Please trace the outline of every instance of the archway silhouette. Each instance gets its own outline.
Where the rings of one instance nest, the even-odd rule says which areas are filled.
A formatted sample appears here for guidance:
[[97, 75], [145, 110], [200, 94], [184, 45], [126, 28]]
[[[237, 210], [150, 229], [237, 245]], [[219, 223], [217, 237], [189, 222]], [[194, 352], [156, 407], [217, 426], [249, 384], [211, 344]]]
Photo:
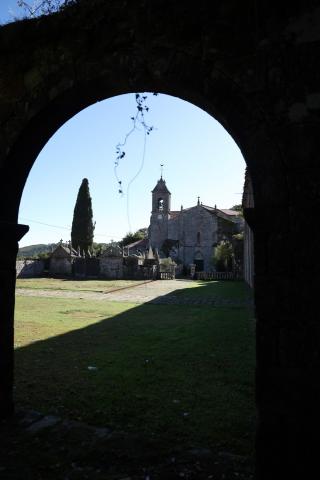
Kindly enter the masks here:
[[[203, 260], [202, 263], [203, 265]], [[201, 264], [201, 261], [200, 262]], [[200, 267], [200, 269], [201, 269], [201, 268]]]
[[[316, 250], [319, 239], [314, 220], [317, 213], [319, 168], [316, 161], [319, 149], [319, 105], [316, 78], [311, 69], [317, 61], [312, 49], [319, 50], [317, 36], [307, 36], [314, 31], [313, 19], [317, 18], [315, 7], [311, 5], [297, 6], [287, 1], [279, 10], [263, 5], [227, 3], [226, 7], [201, 5], [197, 10], [184, 2], [128, 3], [125, 8], [114, 0], [106, 3], [98, 1], [100, 11], [90, 9], [89, 2], [83, 2], [80, 9], [29, 22], [21, 22], [2, 27], [2, 35], [5, 52], [0, 73], [4, 94], [1, 100], [2, 141], [1, 146], [1, 172], [4, 185], [0, 192], [1, 240], [7, 255], [1, 261], [0, 289], [1, 293], [0, 364], [3, 374], [0, 387], [0, 408], [2, 417], [12, 411], [12, 356], [15, 261], [18, 239], [26, 229], [17, 225], [19, 202], [28, 173], [42, 147], [58, 128], [76, 113], [97, 101], [122, 93], [137, 91], [164, 92], [184, 99], [200, 107], [219, 121], [237, 143], [250, 170], [254, 193], [254, 209], [244, 213], [255, 234], [255, 297], [257, 325], [257, 400], [259, 415], [257, 442], [257, 462], [259, 479], [304, 471], [311, 458], [316, 458], [316, 451], [311, 439], [319, 422], [318, 404], [319, 394], [315, 380], [319, 367], [319, 356], [315, 343], [317, 333], [315, 316], [317, 289], [313, 279], [318, 267], [317, 262], [310, 262], [309, 248], [301, 248], [307, 230], [312, 232], [311, 244]], [[299, 277], [307, 269], [307, 279], [301, 293]], [[170, 23], [165, 8], [170, 12]]]
[[[261, 178], [270, 178], [270, 159], [278, 158], [278, 149], [271, 141], [267, 133], [267, 125], [262, 118], [257, 119], [253, 114], [254, 109], [250, 102], [243, 102], [242, 92], [235, 89], [227, 79], [219, 79], [224, 86], [213, 84], [211, 88], [214, 93], [213, 98], [206, 97], [197, 102], [193, 100], [197, 92], [192, 92], [188, 95], [181, 96], [178, 85], [175, 89], [167, 89], [163, 92], [180, 98], [194, 104], [211, 115], [228, 131], [239, 147], [250, 170], [255, 194], [255, 205], [259, 204], [259, 193], [263, 194], [257, 187]], [[12, 186], [10, 204], [13, 208], [10, 212], [6, 208], [6, 214], [9, 221], [16, 221], [19, 204], [23, 189], [30, 170], [38, 155], [46, 143], [61, 126], [76, 114], [85, 108], [97, 102], [118, 94], [130, 93], [129, 89], [115, 92], [107, 88], [104, 95], [100, 94], [93, 96], [91, 92], [97, 92], [95, 81], [82, 87], [81, 90], [72, 88], [50, 102], [31, 120], [27, 122], [13, 146], [8, 157], [9, 169], [5, 172], [7, 180]], [[277, 185], [272, 185], [273, 189], [282, 186], [281, 191], [285, 195], [285, 181], [280, 175], [277, 179]], [[149, 88], [136, 89], [136, 91], [152, 91], [149, 84]], [[137, 82], [137, 87], [147, 85]], [[196, 69], [192, 63], [188, 68]], [[99, 79], [99, 83], [103, 83], [103, 79]], [[20, 162], [23, 155], [24, 162]], [[224, 113], [224, 107], [228, 114]], [[274, 184], [275, 179], [271, 177]]]
[[[59, 147], [59, 139], [60, 137], [60, 142], [63, 136], [68, 138], [68, 132], [73, 131], [75, 131], [77, 123], [77, 119], [80, 124], [81, 124], [85, 123], [82, 121], [84, 120], [80, 121], [81, 117], [81, 112], [78, 117], [74, 119], [74, 122], [71, 120], [70, 124], [73, 125], [73, 128], [71, 127], [65, 129], [62, 125], [60, 132], [60, 134], [56, 137], [51, 139], [54, 146], [55, 144], [56, 158], [60, 158]], [[67, 171], [64, 167], [65, 163], [69, 160], [68, 149], [66, 146], [66, 150], [60, 147], [61, 157], [65, 161], [60, 162], [60, 166], [57, 165], [56, 169], [58, 172], [62, 172], [66, 177], [70, 178], [67, 172]], [[203, 258], [204, 258], [202, 254], [200, 253], [201, 247], [200, 243], [202, 242], [203, 244], [203, 240], [200, 235], [197, 235], [197, 242], [198, 244], [196, 250], [195, 263], [197, 264], [198, 261], [199, 270], [203, 270], [204, 261]], [[93, 155], [90, 158], [90, 162], [85, 162], [86, 168], [90, 170], [90, 175], [87, 171], [83, 170], [83, 175], [85, 175], [89, 174], [91, 189], [94, 184], [93, 181], [91, 184], [91, 179], [94, 174], [93, 170], [96, 170], [97, 166], [95, 165], [93, 161], [94, 157], [94, 153], [92, 151]], [[90, 108], [88, 113], [90, 112], [100, 111], [98, 112], [103, 111], [104, 113], [103, 118], [105, 118], [107, 122], [109, 117], [108, 114], [108, 102], [105, 102], [104, 104], [100, 104], [96, 109], [94, 108]], [[175, 103], [179, 104], [184, 107], [184, 111], [187, 112], [190, 110], [195, 110], [199, 113], [199, 109], [197, 109], [190, 104], [186, 105], [186, 102], [184, 102], [178, 99], [172, 99], [171, 97], [171, 102], [174, 108]], [[148, 203], [147, 205], [142, 207], [143, 208], [147, 210], [149, 215], [149, 210], [151, 211], [151, 195], [153, 197], [153, 195], [154, 194], [150, 195], [149, 189], [154, 185], [152, 183], [151, 185], [145, 181], [144, 186], [148, 194], [147, 198], [149, 199], [149, 209], [148, 207]], [[202, 112], [202, 115], [206, 117], [206, 121], [202, 121], [204, 122], [204, 124], [208, 123], [208, 127], [212, 122], [212, 128], [213, 132], [221, 131], [224, 130], [220, 127], [215, 129], [214, 123], [215, 124], [216, 123], [210, 116], [210, 118]], [[122, 101], [125, 97], [127, 103], [131, 104], [132, 103], [134, 108], [135, 104], [134, 99], [134, 94], [129, 94], [131, 95], [122, 96], [124, 97], [117, 100], [120, 101], [121, 99], [121, 105], [123, 104]], [[38, 177], [38, 182], [36, 183], [42, 183], [42, 178], [43, 178], [43, 183], [46, 184], [48, 183], [48, 179], [51, 178], [50, 184], [54, 186], [54, 173], [52, 177], [46, 177], [44, 172], [44, 175], [40, 180], [39, 175]], [[158, 103], [162, 101], [166, 101], [166, 99], [162, 95], [156, 98], [155, 98], [153, 103], [151, 104], [150, 109], [153, 113], [153, 106], [158, 105]], [[46, 197], [47, 201], [48, 204], [52, 203], [59, 212], [59, 208], [51, 195], [48, 192], [48, 197]], [[199, 152], [199, 147], [201, 147], [201, 138], [200, 134], [198, 139], [194, 140], [195, 146], [196, 144], [195, 150]], [[198, 157], [194, 157], [194, 164], [197, 168], [201, 170], [201, 162]], [[239, 157], [242, 157], [238, 154], [240, 153], [235, 152], [236, 155], [236, 162], [232, 162], [235, 168], [235, 163], [240, 163], [243, 169], [243, 163]], [[236, 191], [240, 192], [241, 190], [241, 185], [243, 180], [242, 175], [240, 176], [239, 174], [238, 182], [238, 184], [240, 179], [240, 187], [239, 191], [238, 188], [230, 191], [234, 192]], [[114, 177], [110, 178], [106, 177], [106, 185], [111, 185], [114, 183], [113, 178]], [[107, 217], [109, 215], [108, 210], [109, 204], [108, 200], [105, 204], [106, 208], [104, 213]], [[149, 157], [149, 161], [150, 160], [152, 159], [152, 155], [150, 152], [151, 148], [149, 144], [147, 149]], [[44, 160], [49, 160], [47, 156], [43, 153], [42, 157], [43, 158], [39, 159], [40, 163]], [[173, 192], [175, 188], [175, 184], [174, 182], [170, 185], [168, 182], [168, 185], [170, 188], [172, 192]], [[186, 123], [190, 123], [192, 124], [194, 122], [188, 122], [188, 118], [186, 114], [183, 118], [183, 122]], [[155, 115], [156, 126], [160, 128], [161, 130], [163, 125], [159, 125], [157, 121], [157, 112]], [[110, 160], [108, 156], [106, 156], [108, 163], [110, 163], [112, 168], [113, 165], [112, 156]], [[72, 157], [78, 158], [77, 157], [77, 155], [75, 151], [74, 152], [74, 147], [72, 147], [72, 154], [71, 152]], [[60, 188], [54, 188], [53, 191], [55, 191], [56, 189], [57, 196], [61, 196], [59, 195], [59, 191], [61, 190], [61, 186]], [[86, 137], [86, 142], [90, 142], [90, 133], [88, 133]], [[70, 180], [69, 178], [70, 185], [75, 184], [75, 182], [74, 178], [71, 178]], [[230, 157], [230, 152], [234, 152], [234, 150], [239, 150], [234, 145], [232, 150], [230, 150], [229, 155]], [[168, 165], [172, 168], [172, 163], [174, 163], [174, 159], [173, 157]], [[205, 180], [201, 175], [201, 185], [202, 187], [204, 182], [205, 184]], [[249, 379], [251, 380], [249, 389], [251, 390], [253, 385], [252, 378]], [[99, 152], [98, 140], [97, 142], [94, 146]], [[190, 196], [192, 196], [192, 190], [188, 189], [189, 195], [189, 199], [190, 201]], [[189, 163], [191, 164], [187, 164], [189, 168], [193, 168], [193, 162]], [[97, 221], [98, 228], [98, 232], [102, 230], [100, 226], [99, 225], [99, 221]], [[121, 113], [120, 117], [123, 119], [123, 117], [126, 118], [126, 114]], [[128, 146], [128, 151], [126, 148], [127, 154], [131, 155], [130, 154], [130, 146]], [[33, 193], [33, 197], [37, 191], [36, 188], [36, 184], [35, 186], [35, 190]], [[120, 130], [122, 136], [123, 132], [123, 125]], [[117, 194], [117, 190], [114, 191], [114, 195], [116, 198]], [[244, 415], [242, 416], [249, 419], [249, 415]], [[97, 132], [94, 128], [95, 134], [95, 139], [97, 136]], [[229, 137], [229, 136], [226, 132], [224, 133], [225, 137]], [[76, 176], [77, 174], [83, 176], [78, 172], [74, 172]], [[48, 219], [43, 221], [49, 221], [50, 217], [44, 217]], [[78, 164], [80, 168], [81, 161], [80, 161], [76, 163]], [[215, 155], [213, 155], [213, 158], [220, 158]], [[235, 143], [229, 140], [231, 140], [232, 139], [228, 138], [230, 143]], [[225, 157], [223, 154], [223, 158], [228, 157], [228, 153]], [[183, 179], [183, 172], [181, 172], [181, 176]], [[208, 180], [211, 176], [207, 174]], [[91, 113], [90, 118], [94, 117], [93, 116], [92, 113]], [[228, 172], [230, 168], [230, 167], [229, 168], [225, 168]], [[252, 397], [250, 394], [250, 399], [252, 402]], [[48, 144], [48, 149], [50, 152], [50, 148]], [[74, 142], [70, 139], [71, 144]], [[52, 218], [49, 223], [53, 222]], [[213, 193], [214, 189], [213, 190], [212, 188], [211, 193]], [[67, 221], [63, 223], [69, 223], [69, 221]], [[19, 384], [17, 384], [17, 388], [19, 388]], [[34, 407], [34, 408], [37, 407], [36, 403]], [[46, 147], [44, 147], [44, 151], [46, 150]], [[148, 105], [150, 100], [151, 103], [151, 99], [148, 101]], [[115, 121], [114, 117], [112, 121]], [[203, 130], [200, 128], [199, 126], [199, 130]], [[218, 133], [216, 137], [219, 137]], [[184, 164], [186, 165], [185, 161], [184, 159]], [[211, 162], [214, 164], [217, 162]], [[169, 204], [171, 203], [169, 202], [165, 202]], [[213, 203], [209, 203], [210, 206]], [[96, 215], [94, 219], [97, 219]], [[103, 288], [102, 284], [100, 288]], [[35, 243], [39, 241], [32, 242]], [[229, 207], [232, 204], [230, 203]], [[140, 227], [143, 224], [141, 223]], [[29, 244], [32, 243], [29, 241]], [[171, 130], [170, 128], [169, 126], [169, 130]], [[187, 127], [185, 127], [186, 131]], [[108, 143], [112, 143], [114, 142], [110, 142]], [[188, 147], [186, 147], [187, 151]], [[72, 163], [72, 159], [70, 159], [71, 161]], [[45, 163], [47, 162], [43, 162], [41, 163]], [[228, 176], [226, 176], [227, 178], [228, 180]], [[30, 192], [30, 188], [29, 186], [29, 190]], [[202, 268], [200, 268], [201, 266], [202, 264]], [[243, 431], [245, 432], [245, 428]], [[115, 99], [112, 100], [116, 100], [116, 97]], [[201, 118], [200, 116], [199, 121]], [[90, 130], [89, 126], [88, 129]], [[161, 199], [163, 200], [162, 196]], [[60, 238], [60, 235], [59, 237], [56, 238]], [[151, 96], [151, 94], [148, 95]], [[200, 115], [200, 113], [197, 114]], [[84, 118], [86, 118], [85, 115]], [[82, 149], [85, 150], [85, 148]], [[222, 203], [221, 206], [223, 206]], [[67, 205], [64, 206], [67, 207]], [[34, 212], [33, 215], [35, 215]], [[167, 100], [168, 102], [168, 97]], [[216, 136], [215, 134], [214, 137]], [[53, 160], [55, 159], [50, 159]], [[106, 161], [105, 159], [104, 162]], [[93, 198], [94, 200], [94, 195]], [[199, 199], [198, 202], [199, 204]], [[25, 206], [24, 209], [25, 211]], [[110, 227], [111, 229], [111, 224]], [[195, 233], [196, 235], [196, 230]], [[192, 260], [191, 261], [193, 264]], [[35, 389], [37, 388], [36, 386]], [[213, 430], [214, 432], [214, 427]]]

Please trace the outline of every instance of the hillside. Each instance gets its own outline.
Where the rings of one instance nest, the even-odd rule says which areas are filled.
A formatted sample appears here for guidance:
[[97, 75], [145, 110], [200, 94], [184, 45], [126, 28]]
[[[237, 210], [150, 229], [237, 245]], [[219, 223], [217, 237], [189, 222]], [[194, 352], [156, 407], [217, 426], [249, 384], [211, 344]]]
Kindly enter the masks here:
[[[59, 244], [53, 243], [49, 243], [51, 244], [39, 244], [31, 245], [19, 248], [18, 255], [19, 258], [27, 258], [36, 256], [42, 253], [52, 252], [51, 251]], [[93, 242], [93, 250], [96, 254], [101, 250], [105, 249], [107, 245], [106, 243], [99, 243]]]
[[31, 245], [19, 248], [18, 255], [20, 257], [31, 257], [37, 255], [41, 253], [51, 252], [53, 248], [55, 248], [56, 244], [52, 243], [48, 244], [39, 244]]

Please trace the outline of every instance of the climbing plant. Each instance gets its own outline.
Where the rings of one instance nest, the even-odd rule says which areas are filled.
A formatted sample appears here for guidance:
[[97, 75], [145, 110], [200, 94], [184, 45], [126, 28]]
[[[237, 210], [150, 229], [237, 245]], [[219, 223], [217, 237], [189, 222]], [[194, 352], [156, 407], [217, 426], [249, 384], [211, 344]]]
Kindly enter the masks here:
[[[119, 178], [118, 169], [120, 164], [126, 156], [126, 145], [129, 138], [133, 133], [139, 130], [143, 130], [143, 143], [141, 159], [138, 169], [134, 175], [129, 181], [127, 185], [126, 197], [127, 203], [127, 214], [128, 226], [130, 233], [132, 230], [130, 216], [130, 188], [133, 182], [135, 181], [142, 171], [145, 163], [147, 138], [154, 129], [154, 127], [147, 124], [146, 119], [146, 115], [149, 111], [149, 107], [147, 103], [148, 95], [144, 93], [135, 93], [136, 110], [133, 116], [130, 117], [132, 123], [132, 127], [124, 137], [124, 140], [116, 145], [116, 158], [114, 164], [114, 172], [118, 187], [118, 193], [123, 197], [123, 181]], [[159, 94], [155, 92], [151, 95], [157, 96]]]
[[[123, 160], [126, 155], [125, 147], [130, 136], [136, 131], [142, 127], [145, 137], [150, 134], [154, 127], [149, 125], [146, 123], [145, 114], [149, 111], [149, 107], [147, 104], [147, 95], [142, 93], [135, 93], [136, 111], [134, 115], [130, 117], [132, 123], [132, 127], [129, 131], [125, 136], [123, 141], [118, 143], [116, 146], [116, 158], [114, 164], [114, 171], [118, 184], [118, 193], [123, 194], [122, 180], [120, 180], [118, 173], [118, 168], [120, 164], [121, 160]], [[132, 180], [128, 183], [130, 184], [138, 176], [142, 169], [144, 164], [145, 156], [145, 146], [144, 146], [141, 165], [139, 169]], [[153, 95], [157, 96], [157, 93], [153, 93]]]

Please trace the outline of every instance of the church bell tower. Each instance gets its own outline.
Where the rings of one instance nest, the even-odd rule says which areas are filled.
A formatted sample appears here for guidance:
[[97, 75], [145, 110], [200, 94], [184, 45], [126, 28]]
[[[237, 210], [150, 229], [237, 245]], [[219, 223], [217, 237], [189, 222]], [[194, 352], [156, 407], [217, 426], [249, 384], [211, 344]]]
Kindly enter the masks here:
[[170, 213], [171, 201], [171, 194], [166, 185], [166, 183], [161, 176], [160, 180], [158, 180], [157, 184], [152, 191], [152, 213], [165, 214]]
[[161, 176], [152, 192], [152, 208], [149, 231], [149, 244], [154, 248], [161, 249], [163, 243], [168, 237], [168, 223], [170, 214], [171, 202], [171, 194], [166, 185], [166, 183]]

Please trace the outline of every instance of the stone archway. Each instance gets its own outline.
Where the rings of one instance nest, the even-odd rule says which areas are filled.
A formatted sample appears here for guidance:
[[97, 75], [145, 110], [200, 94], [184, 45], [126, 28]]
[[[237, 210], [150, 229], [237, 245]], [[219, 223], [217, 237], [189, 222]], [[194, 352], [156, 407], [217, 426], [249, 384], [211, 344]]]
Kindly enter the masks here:
[[[320, 11], [310, 5], [295, 7], [288, 0], [275, 10], [268, 6], [228, 0], [222, 4], [210, 5], [204, 1], [195, 9], [186, 2], [152, 1], [126, 2], [95, 0], [94, 4], [82, 0], [79, 6], [50, 17], [8, 25], [1, 28], [2, 54], [0, 61], [0, 119], [2, 127], [0, 137], [0, 171], [3, 184], [0, 193], [0, 243], [6, 254], [0, 260], [0, 412], [3, 417], [12, 412], [13, 322], [15, 259], [18, 240], [26, 229], [16, 224], [20, 199], [28, 173], [40, 150], [53, 133], [74, 114], [95, 102], [117, 94], [133, 91], [155, 91], [167, 93], [192, 102], [216, 118], [237, 142], [250, 169], [255, 198], [255, 207], [244, 212], [255, 236], [255, 294], [257, 325], [257, 404], [259, 415], [257, 439], [257, 473], [260, 480], [305, 472], [306, 460], [311, 464], [315, 450], [312, 440], [320, 423], [319, 405], [320, 391], [316, 378], [319, 372], [320, 362], [315, 276], [319, 266], [309, 254], [311, 248], [316, 251], [319, 241], [316, 218], [318, 214], [320, 169], [317, 160], [319, 149], [319, 80], [313, 68], [320, 50], [317, 19]], [[304, 245], [307, 232], [309, 245]]]

